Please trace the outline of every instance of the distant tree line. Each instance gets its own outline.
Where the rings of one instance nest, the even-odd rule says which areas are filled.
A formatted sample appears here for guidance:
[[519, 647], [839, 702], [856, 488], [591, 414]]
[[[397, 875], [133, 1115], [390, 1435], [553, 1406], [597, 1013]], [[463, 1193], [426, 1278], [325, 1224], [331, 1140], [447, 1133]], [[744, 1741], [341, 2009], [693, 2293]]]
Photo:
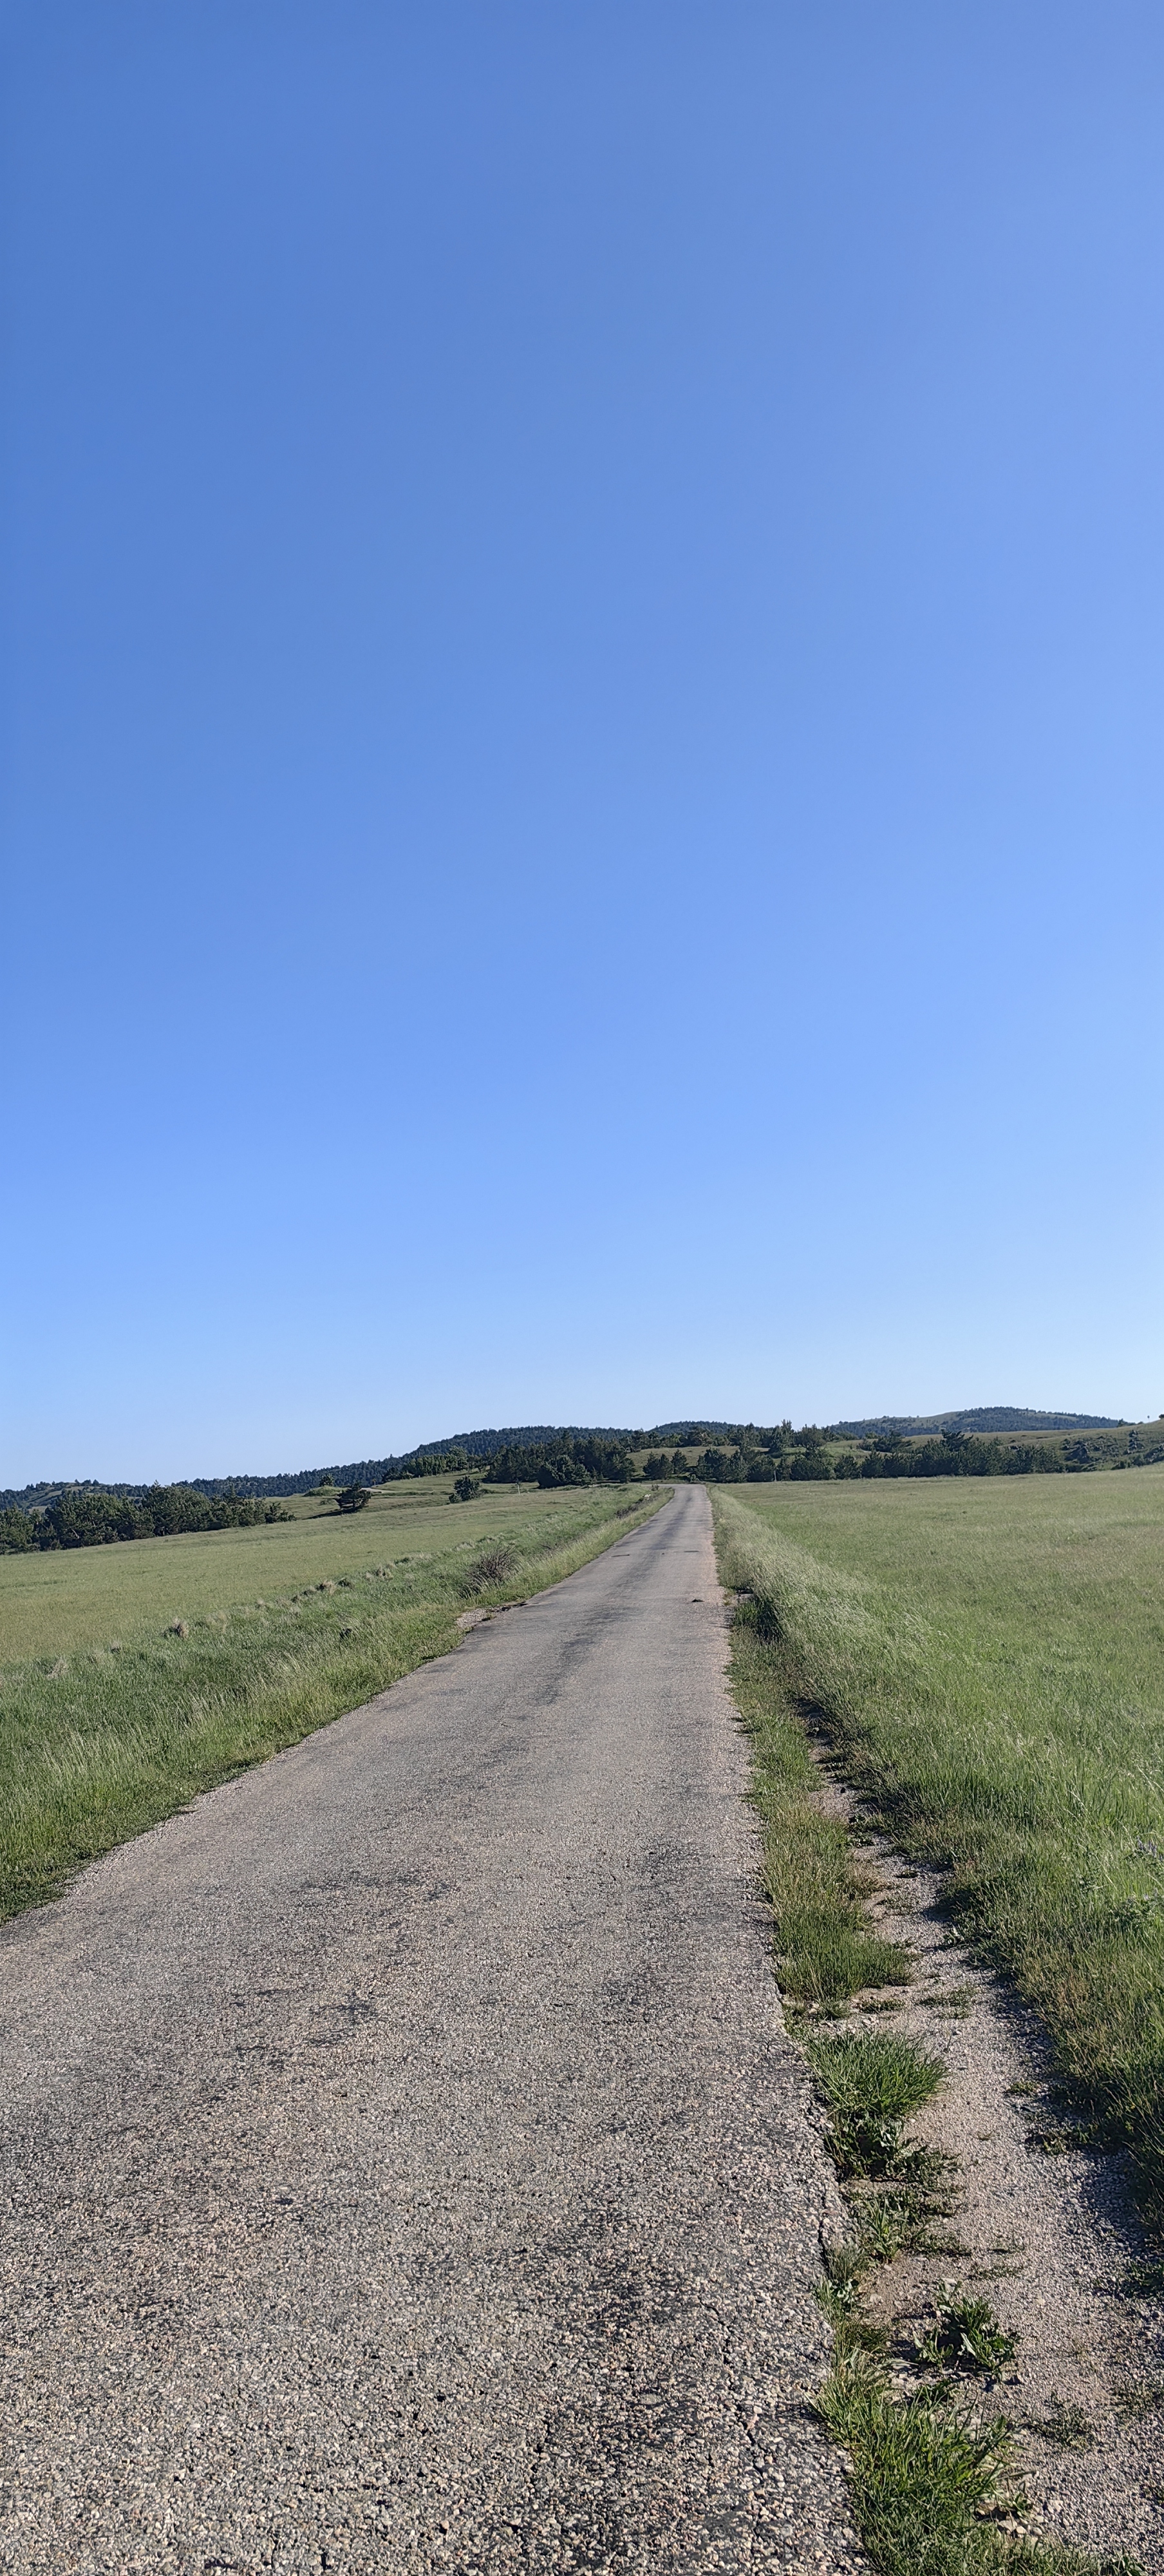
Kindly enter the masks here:
[[630, 1446], [622, 1439], [586, 1435], [571, 1437], [559, 1435], [552, 1443], [526, 1446], [512, 1445], [495, 1453], [488, 1461], [489, 1481], [499, 1483], [535, 1482], [544, 1489], [604, 1482], [627, 1483], [635, 1472]]
[[863, 1457], [852, 1465], [863, 1478], [946, 1476], [980, 1477], [1064, 1472], [1062, 1450], [1041, 1442], [1004, 1442], [998, 1438], [978, 1437], [951, 1427], [932, 1440], [905, 1442], [899, 1434], [883, 1434], [866, 1445]]
[[261, 1500], [236, 1494], [209, 1497], [186, 1485], [150, 1488], [142, 1500], [126, 1493], [66, 1488], [39, 1512], [27, 1512], [15, 1505], [0, 1513], [0, 1552], [63, 1549], [251, 1525], [286, 1517], [277, 1502], [264, 1505]]
[[[29, 1511], [14, 1501], [0, 1511], [0, 1553], [71, 1548], [251, 1525], [291, 1518], [278, 1498], [265, 1500], [230, 1487], [212, 1494], [188, 1484], [141, 1489], [70, 1487], [55, 1493], [46, 1504]], [[495, 1483], [533, 1482], [545, 1488], [629, 1481], [635, 1472], [631, 1451], [621, 1440], [586, 1436], [567, 1438], [558, 1434], [550, 1445], [502, 1450], [487, 1461], [469, 1459], [463, 1451], [449, 1450], [382, 1462], [384, 1474], [337, 1483], [329, 1471], [316, 1478], [314, 1490], [334, 1499], [341, 1514], [366, 1507], [369, 1484], [394, 1482], [405, 1476], [454, 1475], [458, 1499], [473, 1499], [484, 1476]]]
[[459, 1484], [469, 1480], [478, 1491], [482, 1482], [497, 1484], [535, 1483], [544, 1489], [631, 1480], [635, 1471], [630, 1441], [622, 1436], [556, 1433], [546, 1442], [512, 1443], [486, 1454], [457, 1449], [419, 1453], [390, 1463], [382, 1482], [408, 1477], [452, 1474]]
[[1066, 1463], [1059, 1449], [1049, 1444], [978, 1438], [951, 1428], [935, 1439], [908, 1442], [899, 1432], [885, 1432], [861, 1444], [861, 1450], [832, 1451], [820, 1426], [808, 1424], [796, 1430], [786, 1421], [770, 1430], [745, 1425], [736, 1435], [733, 1447], [710, 1446], [690, 1465], [683, 1450], [649, 1455], [643, 1471], [651, 1479], [684, 1479], [706, 1483], [848, 1480], [929, 1476], [982, 1476], [1063, 1472]]
[[452, 1474], [460, 1479], [467, 1472], [494, 1483], [536, 1482], [544, 1488], [603, 1482], [626, 1482], [635, 1474], [630, 1436], [557, 1432], [544, 1440], [507, 1444], [484, 1453], [456, 1448], [420, 1451], [386, 1463], [382, 1483], [411, 1477]]
[[[196, 1480], [164, 1487], [101, 1486], [95, 1482], [59, 1489], [44, 1485], [0, 1493], [0, 1553], [74, 1547], [246, 1525], [289, 1517], [278, 1498], [291, 1493], [333, 1489], [340, 1511], [359, 1511], [371, 1487], [414, 1477], [450, 1476], [462, 1485], [535, 1483], [544, 1489], [631, 1480], [634, 1452], [661, 1434], [552, 1431], [544, 1438], [502, 1442], [496, 1433], [479, 1435], [491, 1448], [478, 1453], [456, 1445], [425, 1447], [406, 1456], [284, 1478]], [[1158, 1437], [1132, 1426], [1093, 1426], [1088, 1435], [1051, 1442], [978, 1436], [951, 1422], [940, 1435], [918, 1440], [888, 1424], [867, 1433], [856, 1447], [836, 1448], [837, 1426], [826, 1432], [817, 1425], [667, 1425], [666, 1432], [685, 1435], [684, 1446], [659, 1446], [645, 1459], [646, 1478], [720, 1483], [1088, 1472], [1101, 1465], [1125, 1468], [1164, 1462], [1164, 1415]], [[686, 1451], [706, 1439], [693, 1464]]]
[[717, 1443], [706, 1447], [693, 1463], [689, 1463], [684, 1448], [676, 1448], [669, 1459], [665, 1452], [652, 1453], [645, 1462], [644, 1473], [649, 1479], [680, 1478], [706, 1483], [756, 1482], [832, 1476], [835, 1467], [825, 1447], [825, 1434], [817, 1425], [805, 1425], [794, 1431], [790, 1420], [772, 1427], [740, 1426], [732, 1433], [733, 1447]]
[[947, 1427], [976, 1435], [1116, 1430], [1125, 1426], [1123, 1418], [1000, 1406], [971, 1408], [932, 1417], [885, 1416], [854, 1421], [837, 1421], [828, 1427], [827, 1436], [834, 1440], [866, 1440], [888, 1433], [937, 1435]]
[[505, 1450], [535, 1450], [539, 1454], [558, 1449], [570, 1440], [613, 1440], [616, 1448], [638, 1450], [646, 1445], [646, 1437], [658, 1437], [602, 1422], [525, 1422], [517, 1427], [493, 1432], [454, 1432], [450, 1440], [424, 1440], [406, 1456], [390, 1463], [404, 1470], [404, 1477], [418, 1472], [414, 1462], [432, 1455], [447, 1455], [453, 1450], [483, 1469]]
[[375, 1483], [387, 1483], [407, 1478], [441, 1476], [462, 1472], [469, 1463], [468, 1453], [461, 1449], [449, 1449], [441, 1451], [428, 1451], [382, 1462], [382, 1470], [371, 1479]]

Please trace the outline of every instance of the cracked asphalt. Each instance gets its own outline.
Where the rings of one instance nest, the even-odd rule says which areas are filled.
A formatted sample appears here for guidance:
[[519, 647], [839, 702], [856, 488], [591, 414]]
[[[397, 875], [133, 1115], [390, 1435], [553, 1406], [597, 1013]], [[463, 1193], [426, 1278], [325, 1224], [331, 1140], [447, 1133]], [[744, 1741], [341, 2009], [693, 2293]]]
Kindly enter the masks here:
[[755, 1868], [744, 1751], [724, 1689], [725, 1629], [704, 1492], [685, 1488], [657, 1516], [561, 1586], [472, 1630], [459, 1650], [87, 1870], [67, 1896], [0, 1931], [0, 2135], [3, 2151], [0, 2562], [9, 2571], [414, 2570], [830, 2570], [860, 2565], [839, 2465], [809, 2411], [828, 2348], [812, 2289], [836, 2204], [799, 2061], [782, 2034]]

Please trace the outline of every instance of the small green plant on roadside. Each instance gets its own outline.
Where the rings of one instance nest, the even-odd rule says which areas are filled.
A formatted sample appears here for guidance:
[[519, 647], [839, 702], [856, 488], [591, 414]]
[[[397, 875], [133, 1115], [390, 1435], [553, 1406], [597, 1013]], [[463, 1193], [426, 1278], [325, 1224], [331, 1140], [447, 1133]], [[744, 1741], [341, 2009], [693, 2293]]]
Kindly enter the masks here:
[[957, 2202], [953, 2179], [956, 2169], [956, 2159], [926, 2145], [910, 2144], [902, 2147], [892, 2167], [894, 2181], [923, 2199], [933, 2215], [951, 2215]]
[[988, 2302], [947, 2284], [947, 2295], [937, 2308], [935, 2324], [917, 2346], [918, 2358], [925, 2366], [967, 2373], [992, 2373], [1015, 2356], [1016, 2338], [1002, 2329]]
[[845, 2311], [854, 2311], [860, 2304], [862, 2278], [868, 2263], [858, 2242], [850, 2240], [840, 2246], [826, 2249], [824, 2256], [825, 2287], [831, 2295], [834, 2308]]
[[871, 2266], [891, 2263], [902, 2252], [931, 2250], [931, 2223], [933, 2208], [929, 2194], [917, 2188], [872, 2193], [855, 2200], [852, 2205], [856, 2221], [858, 2240], [866, 2262]]
[[1050, 2157], [1082, 2152], [1107, 2144], [1100, 2127], [1082, 2120], [1072, 2122], [1061, 2120], [1052, 2125], [1041, 2125], [1025, 2131], [1024, 2142], [1030, 2152]]
[[1126, 2383], [1115, 2394], [1115, 2411], [1118, 2419], [1125, 2422], [1136, 2422], [1160, 2411], [1164, 2406], [1164, 2380], [1140, 2380]]
[[1009, 2430], [1002, 2421], [986, 2427], [974, 2425], [966, 2415], [937, 2407], [928, 2393], [894, 2399], [877, 2364], [858, 2351], [841, 2355], [816, 2404], [823, 2422], [850, 2453], [855, 2507], [864, 2540], [882, 2576], [956, 2576], [991, 2563], [991, 2541], [977, 2517], [996, 2497], [998, 2476], [1010, 2457]]
[[829, 2110], [832, 2129], [832, 2150], [840, 2172], [848, 2178], [889, 2174], [902, 2158], [903, 2126], [907, 2117], [933, 2095], [945, 2071], [941, 2060], [927, 2056], [909, 2041], [878, 2032], [834, 2038], [812, 2037], [805, 2044], [819, 2091]]
[[1095, 2439], [1095, 2429], [1081, 2407], [1055, 2400], [1042, 2417], [1029, 2416], [1024, 2419], [1026, 2428], [1044, 2441], [1057, 2447], [1082, 2451], [1091, 2448]]
[[850, 2307], [859, 2300], [861, 2284], [868, 2272], [892, 2262], [903, 2251], [934, 2251], [931, 2234], [932, 2206], [927, 2194], [917, 2189], [849, 2191], [849, 2213], [854, 2233], [844, 2243], [825, 2252], [824, 2266], [827, 2282]]
[[881, 2329], [870, 2326], [861, 2316], [862, 2285], [869, 2271], [893, 2261], [902, 2250], [920, 2250], [929, 2245], [929, 2210], [924, 2193], [897, 2191], [849, 2194], [853, 2236], [825, 2252], [820, 2304], [832, 2323], [839, 2343], [871, 2350], [884, 2349], [887, 2339]]
[[883, 2355], [887, 2349], [889, 2338], [886, 2330], [868, 2317], [858, 2304], [851, 2305], [826, 2282], [817, 2286], [817, 2302], [832, 2327], [835, 2351], [839, 2355], [859, 2351], [872, 2355]]
[[1139, 2260], [1132, 2263], [1120, 2281], [1118, 2294], [1123, 2297], [1153, 2297], [1164, 2294], [1164, 2260]]
[[[999, 2484], [1014, 2460], [1011, 2428], [1005, 2416], [986, 2424], [927, 2390], [895, 2398], [876, 2359], [859, 2350], [844, 2351], [815, 2403], [826, 2428], [848, 2449], [855, 2515], [869, 2555], [880, 2576], [1019, 2576], [1133, 2576], [1144, 2576], [1138, 2561], [1123, 2555], [1099, 2558], [1068, 2547], [1037, 2542], [1012, 2528], [1015, 2514], [1024, 2508], [1022, 2495], [1005, 2495]], [[998, 2517], [1005, 2517], [1011, 2528], [1000, 2528]]]
[[818, 2303], [832, 2328], [837, 2352], [884, 2353], [888, 2344], [888, 2337], [884, 2329], [865, 2316], [862, 2307], [861, 2284], [867, 2261], [858, 2242], [854, 2240], [826, 2252], [824, 2263], [825, 2277], [816, 2290]]

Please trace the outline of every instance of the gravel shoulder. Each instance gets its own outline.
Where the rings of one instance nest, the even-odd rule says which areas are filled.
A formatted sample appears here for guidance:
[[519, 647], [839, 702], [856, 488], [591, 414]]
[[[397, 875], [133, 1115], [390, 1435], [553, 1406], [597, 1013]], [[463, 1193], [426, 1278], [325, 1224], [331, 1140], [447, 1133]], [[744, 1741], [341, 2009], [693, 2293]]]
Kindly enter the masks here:
[[568, 1582], [469, 1632], [459, 1650], [92, 1867], [64, 1899], [0, 1931], [0, 2119], [5, 2173], [0, 2550], [9, 2570], [149, 2571], [500, 2568], [838, 2569], [858, 2565], [839, 2462], [809, 2412], [829, 2344], [813, 2295], [821, 2239], [841, 2226], [800, 2057], [783, 2036], [755, 1870], [744, 1751], [724, 1685], [726, 1638], [705, 1494], [691, 1488]]

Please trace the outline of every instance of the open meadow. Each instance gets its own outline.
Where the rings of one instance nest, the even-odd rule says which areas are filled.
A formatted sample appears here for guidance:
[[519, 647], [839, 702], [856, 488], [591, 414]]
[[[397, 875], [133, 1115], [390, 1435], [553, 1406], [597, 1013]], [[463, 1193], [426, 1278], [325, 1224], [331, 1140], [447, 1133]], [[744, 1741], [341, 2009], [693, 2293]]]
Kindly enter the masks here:
[[646, 1516], [661, 1498], [654, 1490], [590, 1487], [528, 1493], [504, 1487], [450, 1507], [450, 1478], [376, 1488], [362, 1512], [341, 1514], [326, 1495], [292, 1498], [290, 1520], [256, 1527], [0, 1558], [0, 1916], [58, 1891], [76, 1865], [154, 1823], [196, 1794], [351, 1708], [458, 1641], [457, 1618], [468, 1602], [498, 1603], [522, 1597], [570, 1573], [622, 1534], [629, 1509]]
[[789, 1700], [823, 1728], [841, 1768], [900, 1847], [945, 1869], [955, 1918], [1037, 2009], [1051, 2037], [1068, 2102], [1098, 2143], [1130, 2145], [1145, 2211], [1164, 2223], [1164, 1468], [1124, 1476], [748, 1486], [715, 1498], [723, 1579], [751, 1597], [758, 1647], [774, 1654]]

